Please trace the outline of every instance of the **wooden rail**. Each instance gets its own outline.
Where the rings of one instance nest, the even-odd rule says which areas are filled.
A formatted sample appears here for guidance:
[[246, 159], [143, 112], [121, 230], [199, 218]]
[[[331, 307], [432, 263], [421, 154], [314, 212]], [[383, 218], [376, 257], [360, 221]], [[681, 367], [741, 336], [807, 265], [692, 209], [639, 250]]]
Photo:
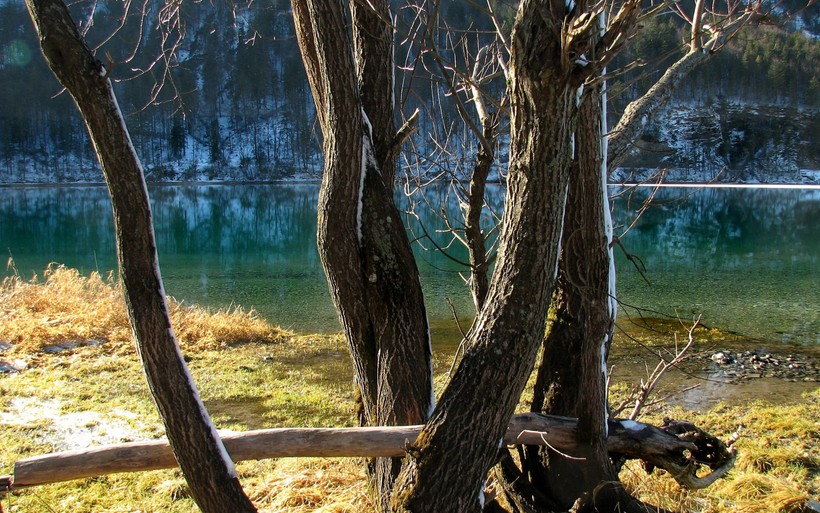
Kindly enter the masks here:
[[[327, 428], [278, 428], [220, 435], [233, 461], [288, 457], [401, 457], [417, 437], [423, 426], [397, 427]], [[177, 467], [172, 451], [166, 439], [111, 445], [49, 454], [28, 458], [15, 463], [13, 476], [0, 476], [0, 492], [32, 486], [121, 472], [135, 472]], [[631, 458], [638, 458], [676, 474], [681, 474], [688, 470], [687, 451], [694, 451], [697, 446], [653, 426], [632, 421], [609, 421], [608, 451]], [[571, 456], [577, 449], [577, 419], [528, 413], [514, 416], [504, 438], [505, 445], [548, 445]]]

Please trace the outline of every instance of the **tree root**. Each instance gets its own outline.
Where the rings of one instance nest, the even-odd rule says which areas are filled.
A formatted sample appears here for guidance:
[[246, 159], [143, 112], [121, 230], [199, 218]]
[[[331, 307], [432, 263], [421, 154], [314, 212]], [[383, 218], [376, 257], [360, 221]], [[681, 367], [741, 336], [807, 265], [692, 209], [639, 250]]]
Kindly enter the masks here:
[[[727, 444], [689, 422], [665, 418], [661, 430], [691, 444], [695, 447], [684, 453], [677, 459], [665, 459], [654, 465], [662, 468], [671, 474], [674, 479], [682, 486], [689, 489], [702, 489], [708, 487], [718, 479], [722, 478], [733, 468], [737, 453], [732, 444], [734, 440]], [[703, 476], [698, 476], [698, 471], [704, 467], [708, 467], [711, 471]], [[651, 471], [653, 467], [651, 463], [646, 470]]]
[[[656, 427], [629, 420], [610, 420], [609, 425], [610, 436], [623, 430], [630, 431], [630, 437], [617, 437], [629, 443], [610, 443], [610, 456], [618, 469], [626, 459], [637, 459], [642, 461], [647, 472], [660, 468], [666, 471], [682, 486], [689, 489], [701, 489], [709, 486], [727, 474], [733, 466], [736, 458], [736, 451], [732, 445], [736, 439], [736, 433], [727, 444], [689, 422], [665, 419], [662, 427]], [[530, 480], [530, 473], [520, 467], [509, 451], [503, 451], [500, 461], [495, 470], [494, 475], [514, 513], [539, 513], [545, 511], [559, 511], [554, 502]], [[627, 493], [618, 480], [599, 483], [594, 489], [578, 499], [570, 511], [574, 513], [620, 512], [633, 513], [663, 512], [658, 507], [645, 504]], [[705, 469], [710, 471], [704, 475], [700, 475]], [[644, 443], [653, 440], [654, 444]]]

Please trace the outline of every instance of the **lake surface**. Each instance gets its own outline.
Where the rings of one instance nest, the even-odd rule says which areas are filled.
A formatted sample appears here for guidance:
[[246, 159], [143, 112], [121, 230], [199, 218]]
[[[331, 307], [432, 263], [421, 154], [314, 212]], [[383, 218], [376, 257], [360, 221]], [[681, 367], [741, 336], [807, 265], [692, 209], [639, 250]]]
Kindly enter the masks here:
[[[767, 341], [812, 345], [820, 344], [820, 281], [817, 264], [820, 251], [820, 189], [706, 188], [662, 188], [649, 208], [622, 238], [623, 246], [645, 264], [644, 279], [617, 248], [618, 292], [623, 303], [688, 320], [701, 313], [707, 325], [718, 326]], [[245, 184], [241, 185], [168, 185], [151, 187], [160, 263], [167, 293], [185, 301], [216, 307], [235, 305], [252, 307], [271, 322], [302, 332], [339, 330], [316, 249], [315, 232], [318, 185]], [[40, 274], [50, 261], [89, 272], [96, 270], [104, 273], [116, 267], [110, 204], [104, 187], [0, 187], [0, 248], [13, 258], [20, 275]], [[468, 317], [472, 307], [457, 264], [441, 254], [416, 248], [432, 323], [445, 323], [451, 316], [447, 300], [451, 298], [462, 317]], [[616, 233], [631, 225], [642, 200], [651, 192], [641, 187], [615, 200]], [[435, 229], [437, 220], [423, 214], [422, 222]], [[492, 200], [499, 202], [502, 194], [499, 188]]]

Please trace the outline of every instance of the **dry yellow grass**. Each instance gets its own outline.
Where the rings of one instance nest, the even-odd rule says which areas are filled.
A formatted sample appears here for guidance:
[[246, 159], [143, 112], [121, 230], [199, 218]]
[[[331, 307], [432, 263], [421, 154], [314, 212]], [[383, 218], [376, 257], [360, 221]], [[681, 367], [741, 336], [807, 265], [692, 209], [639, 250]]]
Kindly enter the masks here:
[[[14, 274], [0, 285], [0, 340], [13, 345], [7, 352], [37, 354], [49, 345], [103, 343], [100, 348], [89, 347], [69, 354], [43, 355], [41, 365], [0, 381], [0, 398], [38, 396], [55, 396], [79, 411], [99, 409], [99, 403], [119, 398], [104, 408], [122, 408], [145, 413], [150, 410], [147, 394], [132, 394], [139, 381], [138, 367], [130, 353], [132, 345], [121, 288], [113, 276], [82, 276], [75, 270], [53, 264], [41, 276], [25, 280]], [[345, 346], [336, 337], [294, 336], [274, 327], [253, 313], [239, 309], [212, 311], [170, 300], [172, 322], [182, 345], [199, 354], [192, 364], [210, 408], [224, 422], [235, 422], [241, 428], [252, 421], [290, 425], [339, 425], [352, 420], [352, 413], [328, 408], [328, 401], [353, 403], [343, 391], [349, 389], [349, 368], [340, 367]], [[736, 443], [740, 454], [734, 471], [725, 479], [702, 491], [683, 490], [661, 470], [648, 477], [636, 463], [630, 463], [620, 475], [629, 490], [644, 501], [682, 513], [804, 513], [806, 501], [820, 496], [820, 388], [799, 403], [784, 405], [763, 404], [719, 405], [704, 413], [665, 408], [646, 420], [658, 424], [662, 416], [688, 419], [723, 439], [739, 425], [745, 425], [744, 436]], [[242, 463], [239, 468], [244, 488], [262, 512], [293, 513], [360, 513], [375, 511], [360, 461], [306, 458]], [[86, 505], [71, 504], [74, 511], [125, 511], [123, 504], [139, 504], [142, 511], [175, 513], [190, 512], [194, 506], [179, 472], [125, 474], [44, 487], [21, 492], [20, 503], [30, 507], [43, 501], [62, 511], [65, 501], [84, 496]], [[41, 450], [35, 441], [41, 430], [0, 425], [6, 448], [0, 447], [0, 470], [7, 472], [9, 461]], [[111, 353], [105, 363], [108, 391], [102, 391], [97, 381], [83, 377], [98, 373], [98, 350]], [[437, 381], [441, 386], [447, 365], [442, 363]], [[289, 343], [272, 346], [257, 345], [286, 339]], [[243, 342], [229, 351], [208, 351]], [[66, 381], [72, 383], [70, 391], [64, 390]]]
[[210, 349], [216, 349], [231, 344], [257, 342], [275, 342], [283, 340], [288, 334], [285, 330], [273, 326], [265, 320], [259, 317], [254, 310], [245, 310], [239, 306], [228, 310], [213, 310], [194, 305], [184, 305], [169, 297], [169, 306], [172, 324], [180, 344], [183, 348]]
[[741, 436], [735, 445], [739, 454], [734, 468], [728, 476], [704, 490], [694, 491], [682, 489], [665, 472], [657, 471], [648, 477], [636, 464], [629, 465], [620, 475], [628, 489], [647, 502], [668, 508], [672, 511], [710, 513], [808, 513], [806, 501], [820, 497], [820, 454], [817, 450], [820, 431], [820, 388], [804, 397], [804, 401], [796, 404], [772, 404], [757, 402], [741, 405], [720, 404], [705, 413], [686, 411], [678, 408], [666, 409], [645, 421], [658, 424], [661, 417], [686, 418], [715, 435], [725, 438], [739, 426], [743, 426]]
[[344, 461], [327, 459], [309, 458], [303, 459], [280, 460], [277, 464], [276, 468], [256, 490], [247, 490], [254, 503], [258, 505], [261, 512], [292, 513], [357, 513], [377, 510], [368, 493], [362, 462], [348, 460]]
[[57, 265], [50, 265], [44, 272], [42, 277], [35, 276], [28, 280], [23, 280], [17, 273], [4, 279], [0, 288], [0, 338], [13, 346], [12, 350], [25, 352], [42, 350], [44, 346], [60, 344], [76, 344], [92, 342], [108, 342], [114, 344], [124, 344], [130, 340], [130, 332], [120, 289], [110, 274], [106, 279], [96, 272], [87, 277], [80, 275], [78, 271]]
[[[52, 263], [40, 277], [35, 276], [26, 281], [16, 273], [4, 279], [0, 285], [0, 340], [12, 345], [11, 352], [39, 352], [48, 346], [61, 345], [76, 346], [92, 344], [105, 344], [110, 351], [130, 350], [133, 346], [121, 286], [111, 274], [104, 278], [96, 272], [84, 277], [76, 270]], [[212, 349], [235, 343], [254, 342], [272, 342], [281, 340], [287, 333], [258, 317], [253, 310], [248, 311], [241, 308], [214, 311], [193, 305], [185, 305], [170, 297], [168, 300], [172, 323], [182, 348]]]

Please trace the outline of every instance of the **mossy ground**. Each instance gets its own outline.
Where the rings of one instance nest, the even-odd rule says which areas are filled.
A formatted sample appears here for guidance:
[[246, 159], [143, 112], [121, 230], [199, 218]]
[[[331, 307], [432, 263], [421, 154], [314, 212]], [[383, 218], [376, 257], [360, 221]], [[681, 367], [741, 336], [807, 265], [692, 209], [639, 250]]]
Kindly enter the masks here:
[[[6, 342], [0, 358], [25, 363], [23, 371], [0, 374], [0, 474], [11, 474], [14, 462], [25, 457], [89, 445], [161, 437], [163, 429], [152, 405], [130, 337], [116, 281], [95, 276], [86, 278], [69, 269], [53, 267], [39, 280], [6, 279], [0, 290], [0, 341]], [[242, 430], [282, 426], [350, 426], [355, 424], [350, 363], [341, 336], [293, 335], [272, 326], [249, 311], [213, 312], [171, 301], [175, 324], [186, 358], [205, 402], [219, 429]], [[628, 465], [621, 477], [632, 491], [645, 500], [680, 512], [800, 512], [808, 499], [820, 497], [820, 391], [815, 390], [797, 402], [785, 404], [751, 402], [718, 405], [702, 413], [665, 407], [653, 410], [645, 420], [658, 423], [663, 416], [685, 418], [718, 435], [727, 436], [743, 424], [743, 436], [737, 443], [740, 455], [734, 472], [705, 491], [688, 492], [659, 471], [648, 477], [638, 465]], [[244, 488], [263, 512], [372, 512], [360, 459], [301, 459], [249, 461], [237, 465]], [[4, 511], [37, 512], [188, 512], [197, 511], [179, 471], [168, 470], [114, 475], [25, 489], [0, 497]], [[445, 383], [453, 352], [443, 352], [435, 361], [437, 387]], [[657, 346], [647, 334], [644, 342]]]

